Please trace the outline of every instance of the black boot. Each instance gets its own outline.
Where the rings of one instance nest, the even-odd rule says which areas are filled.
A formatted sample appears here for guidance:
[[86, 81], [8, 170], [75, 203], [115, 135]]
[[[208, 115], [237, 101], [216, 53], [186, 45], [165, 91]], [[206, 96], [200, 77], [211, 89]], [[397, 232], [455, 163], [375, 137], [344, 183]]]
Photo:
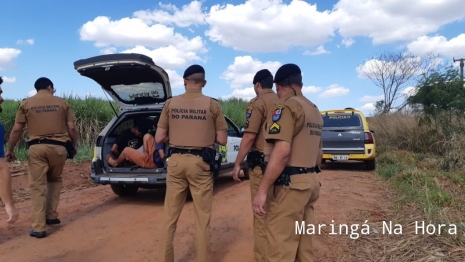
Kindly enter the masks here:
[[46, 237], [46, 231], [38, 232], [34, 232], [33, 229], [31, 229], [29, 234], [31, 237], [42, 238]]
[[58, 219], [46, 219], [46, 224], [48, 225], [59, 224], [62, 222]]

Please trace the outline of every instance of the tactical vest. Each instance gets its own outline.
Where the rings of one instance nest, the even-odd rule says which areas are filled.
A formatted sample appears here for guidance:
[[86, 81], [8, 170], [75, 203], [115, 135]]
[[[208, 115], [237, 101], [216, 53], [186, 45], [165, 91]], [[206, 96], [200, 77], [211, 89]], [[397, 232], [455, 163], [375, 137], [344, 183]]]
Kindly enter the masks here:
[[66, 118], [66, 112], [64, 107], [63, 109], [64, 104], [62, 99], [58, 97], [45, 95], [46, 96], [39, 96], [35, 96], [27, 99], [26, 107], [24, 108], [27, 121], [27, 133], [30, 140], [41, 138], [48, 138], [64, 142], [69, 139]]
[[197, 98], [189, 99], [178, 96], [171, 99], [169, 106], [169, 111], [168, 115], [169, 119], [169, 127], [168, 131], [169, 135], [169, 142], [171, 147], [181, 147], [198, 148], [211, 147], [214, 145], [216, 136], [215, 124], [213, 120], [213, 116], [210, 108], [211, 98], [203, 95]]
[[261, 152], [264, 152], [264, 146], [265, 142], [264, 135], [264, 130], [266, 122], [267, 117], [271, 109], [274, 107], [275, 103], [278, 99], [277, 94], [274, 92], [268, 92], [262, 95], [259, 95], [259, 100], [260, 98], [264, 101], [265, 111], [262, 113], [264, 114], [260, 125], [261, 127], [257, 135], [253, 145], [252, 148], [254, 148]]
[[294, 137], [292, 141], [290, 157], [288, 164], [288, 166], [299, 167], [314, 167], [317, 159], [321, 137], [321, 133], [323, 122], [321, 115], [317, 107], [301, 96], [293, 96], [288, 99], [293, 99], [301, 105], [304, 111], [305, 119], [304, 123], [301, 129]]

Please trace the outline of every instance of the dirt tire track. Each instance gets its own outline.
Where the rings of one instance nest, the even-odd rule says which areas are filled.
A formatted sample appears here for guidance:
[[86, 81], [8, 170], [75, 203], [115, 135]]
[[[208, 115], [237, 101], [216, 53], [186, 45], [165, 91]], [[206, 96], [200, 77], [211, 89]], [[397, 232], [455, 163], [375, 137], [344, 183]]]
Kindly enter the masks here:
[[[29, 200], [18, 203], [20, 218], [15, 225], [9, 226], [5, 223], [6, 217], [3, 207], [0, 212], [0, 261], [157, 261], [158, 243], [158, 233], [160, 229], [163, 211], [164, 190], [140, 190], [135, 197], [123, 198], [116, 196], [108, 186], [94, 186], [81, 190], [62, 193], [58, 213], [63, 224], [47, 227], [48, 236], [42, 240], [29, 237], [30, 224], [29, 220], [30, 204]], [[363, 223], [366, 218], [372, 222], [383, 218], [387, 208], [385, 201], [386, 190], [371, 172], [361, 171], [364, 165], [351, 164], [323, 165], [323, 172], [319, 174], [322, 186], [316, 208], [317, 222], [329, 225], [333, 219], [335, 224], [342, 223]], [[212, 249], [214, 253], [214, 261], [253, 261], [252, 217], [249, 182], [235, 183], [229, 174], [220, 177], [215, 186], [211, 226], [212, 230]], [[193, 202], [187, 201], [179, 220], [175, 240], [176, 261], [195, 261], [195, 224], [193, 218]], [[331, 228], [327, 227], [322, 235], [316, 236], [315, 244], [320, 261], [351, 261], [341, 238], [349, 239], [348, 235], [327, 235]], [[89, 172], [89, 163], [85, 162], [80, 166], [69, 163], [65, 172], [64, 182], [70, 189], [74, 186], [91, 185], [87, 177], [81, 174]], [[28, 181], [26, 176], [13, 177], [15, 188], [24, 187]], [[363, 219], [354, 221], [354, 216]]]

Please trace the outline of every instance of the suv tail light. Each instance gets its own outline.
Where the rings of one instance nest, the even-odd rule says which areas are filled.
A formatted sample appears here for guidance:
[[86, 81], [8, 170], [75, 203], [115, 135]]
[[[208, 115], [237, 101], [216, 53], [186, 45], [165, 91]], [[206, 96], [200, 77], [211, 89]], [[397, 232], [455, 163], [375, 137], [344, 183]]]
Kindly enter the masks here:
[[365, 139], [364, 137], [365, 141], [364, 139], [365, 144], [373, 144], [374, 142], [373, 138], [373, 134], [370, 132], [366, 132], [364, 133], [365, 135]]

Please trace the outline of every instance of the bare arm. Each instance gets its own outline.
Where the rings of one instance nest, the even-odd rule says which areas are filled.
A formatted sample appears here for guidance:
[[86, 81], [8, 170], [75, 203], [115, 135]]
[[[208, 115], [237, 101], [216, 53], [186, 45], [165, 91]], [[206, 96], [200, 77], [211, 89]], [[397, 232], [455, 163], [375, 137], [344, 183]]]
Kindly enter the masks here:
[[19, 140], [23, 131], [23, 130], [25, 123], [22, 123], [16, 122], [13, 127], [8, 140], [8, 152], [13, 152], [15, 147]]
[[320, 147], [318, 152], [317, 159], [315, 166], [317, 166], [321, 165], [323, 154], [323, 152], [321, 148]]
[[74, 122], [67, 122], [68, 135], [70, 136], [71, 142], [74, 144], [72, 145], [76, 145], [77, 141], [77, 131]]
[[241, 142], [238, 154], [235, 161], [235, 166], [239, 166], [245, 158], [252, 146], [257, 134], [249, 132], [245, 132], [241, 141]]
[[226, 130], [221, 130], [223, 131], [216, 131], [216, 143], [223, 146], [227, 144], [227, 138], [228, 138]]
[[276, 141], [268, 163], [263, 177], [260, 184], [258, 191], [263, 194], [266, 194], [271, 185], [273, 185], [276, 180], [282, 172], [290, 159], [291, 145], [289, 142], [280, 140], [274, 140]]
[[167, 143], [169, 140], [168, 134], [168, 130], [159, 126], [157, 129], [155, 136], [155, 141], [157, 144], [162, 143]]
[[13, 205], [14, 202], [13, 199], [11, 181], [11, 176], [10, 172], [9, 167], [4, 157], [0, 157], [0, 196], [5, 205]]
[[165, 157], [164, 149], [159, 149], [158, 151], [159, 155], [162, 160], [166, 158]]

